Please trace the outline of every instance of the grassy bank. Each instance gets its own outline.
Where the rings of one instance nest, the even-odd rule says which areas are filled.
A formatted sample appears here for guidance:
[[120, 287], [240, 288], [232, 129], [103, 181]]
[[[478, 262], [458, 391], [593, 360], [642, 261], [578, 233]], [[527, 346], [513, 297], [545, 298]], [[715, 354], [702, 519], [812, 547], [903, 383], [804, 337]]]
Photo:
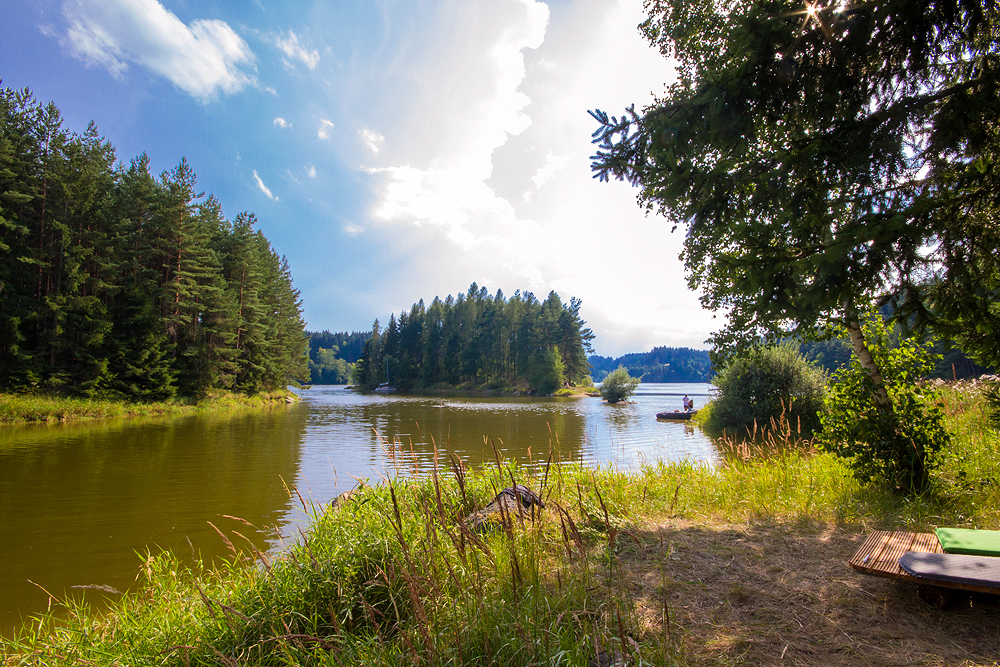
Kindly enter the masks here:
[[[610, 469], [553, 468], [529, 480], [508, 464], [470, 472], [452, 467], [448, 473], [364, 489], [332, 508], [315, 508], [312, 528], [283, 555], [255, 553], [236, 531], [223, 537], [233, 547], [233, 559], [218, 568], [185, 568], [168, 553], [148, 557], [140, 574], [147, 584], [101, 617], [68, 600], [68, 620], [38, 619], [5, 645], [6, 665], [532, 665], [609, 665], [621, 663], [667, 665], [996, 664], [1000, 623], [995, 600], [970, 599], [944, 614], [920, 601], [905, 585], [855, 575], [845, 564], [868, 528], [895, 527], [923, 530], [939, 524], [1000, 529], [1000, 440], [985, 428], [978, 394], [951, 392], [946, 407], [956, 439], [926, 496], [905, 499], [855, 482], [841, 461], [802, 444], [773, 441], [756, 446], [730, 445], [725, 462], [716, 468], [687, 464], [660, 464], [629, 475]], [[534, 517], [501, 516], [488, 531], [472, 531], [463, 519], [514, 482], [528, 484], [543, 495], [547, 506]]]
[[18, 423], [45, 422], [184, 414], [193, 412], [246, 407], [261, 407], [266, 405], [285, 402], [286, 398], [293, 396], [291, 392], [283, 390], [250, 396], [229, 392], [216, 392], [200, 399], [175, 399], [159, 402], [139, 402], [116, 400], [73, 398], [33, 394], [18, 394], [0, 393], [0, 423]]

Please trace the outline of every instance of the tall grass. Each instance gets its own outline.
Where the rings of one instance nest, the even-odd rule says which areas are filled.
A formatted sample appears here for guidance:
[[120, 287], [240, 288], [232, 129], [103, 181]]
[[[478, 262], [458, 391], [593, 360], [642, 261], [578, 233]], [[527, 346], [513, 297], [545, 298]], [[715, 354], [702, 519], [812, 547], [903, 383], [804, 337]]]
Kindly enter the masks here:
[[202, 411], [246, 407], [258, 407], [284, 401], [289, 392], [277, 391], [250, 396], [226, 392], [216, 392], [200, 399], [178, 399], [156, 402], [137, 402], [107, 399], [90, 399], [38, 394], [18, 394], [0, 393], [0, 424], [7, 423], [43, 422], [95, 419], [107, 419], [146, 416], [173, 415]]
[[[217, 568], [185, 567], [169, 553], [149, 557], [143, 566], [144, 587], [100, 618], [66, 600], [66, 621], [45, 614], [7, 643], [8, 665], [131, 664], [238, 665], [362, 664], [499, 665], [584, 664], [599, 651], [635, 651], [627, 640], [634, 624], [621, 602], [610, 606], [588, 592], [594, 567], [603, 568], [597, 534], [614, 541], [613, 511], [603, 500], [602, 518], [584, 535], [578, 523], [580, 508], [562, 504], [574, 485], [580, 499], [601, 493], [576, 484], [588, 473], [570, 468], [535, 480], [518, 480], [516, 468], [503, 465], [494, 470], [465, 473], [458, 468], [452, 478], [399, 479], [358, 492], [335, 508], [313, 508], [313, 526], [285, 553], [277, 557], [239, 549], [240, 535], [225, 536], [234, 545], [232, 558]], [[511, 481], [530, 483], [549, 501], [544, 515], [501, 513], [486, 531], [471, 531], [462, 518], [482, 506]]]
[[[997, 435], [985, 428], [984, 415], [975, 397], [956, 394], [945, 397], [954, 441], [935, 473], [932, 491], [915, 499], [857, 483], [843, 461], [778, 432], [755, 442], [723, 441], [723, 461], [715, 467], [688, 462], [658, 463], [628, 474], [609, 467], [554, 466], [529, 479], [514, 465], [499, 460], [487, 469], [467, 471], [455, 458], [446, 476], [436, 464], [429, 477], [389, 479], [377, 487], [364, 487], [336, 506], [305, 506], [312, 514], [312, 527], [283, 554], [261, 554], [236, 531], [223, 536], [232, 547], [232, 558], [217, 566], [185, 566], [169, 553], [149, 555], [142, 565], [143, 587], [100, 616], [72, 600], [54, 600], [64, 614], [42, 614], [3, 644], [5, 665], [401, 665], [608, 665], [628, 657], [632, 664], [686, 664], [683, 633], [671, 630], [674, 611], [663, 597], [659, 634], [646, 632], [637, 593], [629, 587], [618, 555], [630, 544], [656, 533], [655, 524], [677, 518], [698, 524], [780, 521], [801, 530], [832, 524], [859, 531], [872, 527], [927, 528], [936, 524], [998, 528]], [[546, 509], [500, 513], [484, 530], [473, 530], [467, 517], [514, 483], [528, 485], [545, 500]]]

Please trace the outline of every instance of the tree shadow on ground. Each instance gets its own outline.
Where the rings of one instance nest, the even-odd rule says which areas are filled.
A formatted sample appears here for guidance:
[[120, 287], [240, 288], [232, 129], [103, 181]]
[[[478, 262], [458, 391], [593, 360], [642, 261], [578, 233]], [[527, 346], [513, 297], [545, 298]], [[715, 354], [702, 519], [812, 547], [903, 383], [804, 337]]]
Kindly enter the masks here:
[[831, 525], [800, 522], [793, 525], [770, 523], [711, 526], [673, 518], [618, 537], [617, 569], [637, 609], [643, 634], [667, 640], [694, 664], [804, 665], [830, 667], [836, 665], [996, 665], [1000, 657], [1000, 609], [997, 596], [961, 595], [942, 611], [921, 600], [912, 584], [857, 574], [846, 564], [866, 536]]

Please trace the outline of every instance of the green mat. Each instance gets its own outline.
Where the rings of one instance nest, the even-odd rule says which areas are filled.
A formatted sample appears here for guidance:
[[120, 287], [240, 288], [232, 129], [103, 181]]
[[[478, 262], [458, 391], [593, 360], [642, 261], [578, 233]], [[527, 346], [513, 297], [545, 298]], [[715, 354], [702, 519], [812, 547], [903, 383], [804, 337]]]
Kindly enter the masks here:
[[945, 553], [987, 556], [1000, 556], [1000, 531], [963, 529], [953, 528], [937, 528], [935, 533]]

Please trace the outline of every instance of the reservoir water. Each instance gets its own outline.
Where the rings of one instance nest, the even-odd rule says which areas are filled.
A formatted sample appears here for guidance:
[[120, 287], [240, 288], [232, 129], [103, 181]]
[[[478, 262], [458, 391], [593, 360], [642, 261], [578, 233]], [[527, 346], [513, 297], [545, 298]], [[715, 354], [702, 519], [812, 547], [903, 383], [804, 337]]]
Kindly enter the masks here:
[[434, 397], [362, 394], [335, 386], [316, 386], [300, 392], [301, 403], [264, 410], [228, 412], [179, 418], [0, 427], [0, 633], [7, 635], [29, 615], [46, 609], [49, 597], [84, 596], [96, 606], [135, 585], [144, 554], [170, 548], [185, 559], [217, 557], [229, 552], [216, 528], [239, 545], [241, 535], [260, 549], [277, 548], [294, 537], [307, 518], [299, 501], [326, 503], [364, 478], [377, 482], [380, 476], [426, 474], [433, 468], [434, 448], [455, 453], [471, 468], [495, 461], [494, 445], [507, 460], [515, 460], [529, 469], [544, 464], [551, 447], [554, 461], [631, 469], [650, 461], [690, 459], [713, 465], [717, 454], [711, 441], [695, 425], [656, 421], [656, 412], [681, 408], [681, 397], [687, 393], [699, 407], [708, 401], [708, 384], [642, 384], [629, 404], [607, 405], [596, 398]]

